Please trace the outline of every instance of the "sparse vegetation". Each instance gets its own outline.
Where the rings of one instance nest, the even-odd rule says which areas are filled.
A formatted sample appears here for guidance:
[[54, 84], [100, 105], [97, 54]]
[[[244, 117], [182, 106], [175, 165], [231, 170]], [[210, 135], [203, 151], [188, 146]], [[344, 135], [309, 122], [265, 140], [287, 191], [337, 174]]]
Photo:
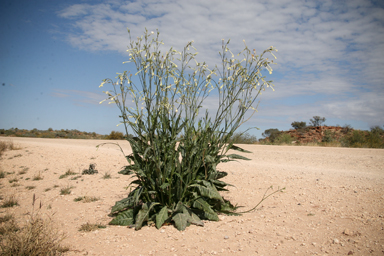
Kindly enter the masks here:
[[43, 177], [40, 171], [38, 174], [37, 172], [37, 174], [33, 176], [32, 180], [34, 181], [38, 181], [43, 179]]
[[11, 183], [17, 182], [20, 180], [16, 177], [13, 178], [8, 180], [10, 184]]
[[25, 188], [29, 190], [35, 189], [37, 187], [35, 186], [26, 186]]
[[104, 173], [103, 178], [104, 179], [111, 179], [111, 174], [109, 172], [105, 172], [107, 173]]
[[28, 167], [25, 167], [17, 173], [20, 175], [26, 174], [29, 169]]
[[0, 206], [2, 208], [8, 208], [20, 205], [18, 203], [18, 201], [14, 195], [11, 195], [5, 198]]
[[71, 194], [72, 187], [73, 189], [74, 187], [72, 186], [68, 186], [66, 187], [61, 189], [60, 191], [60, 195], [66, 195]]
[[20, 149], [20, 147], [15, 145], [13, 142], [14, 141], [9, 140], [11, 141], [0, 141], [0, 158], [6, 150], [16, 150]]
[[91, 175], [99, 173], [97, 172], [99, 171], [95, 169], [95, 164], [90, 164], [88, 169], [84, 169], [82, 173], [82, 175]]
[[71, 175], [74, 175], [78, 174], [72, 171], [73, 170], [68, 169], [64, 174], [60, 175], [59, 179], [62, 179], [67, 177]]
[[[50, 256], [61, 255], [69, 250], [69, 248], [61, 245], [62, 240], [66, 237], [53, 226], [53, 222], [49, 219], [43, 219], [40, 214], [32, 212], [29, 219], [24, 226], [19, 227], [14, 220], [14, 216], [8, 216], [1, 219], [4, 223], [0, 227], [0, 256], [22, 256], [26, 255], [31, 256]], [[34, 206], [35, 201], [34, 199], [33, 204]]]
[[94, 202], [100, 200], [100, 198], [92, 196], [81, 196], [74, 199], [75, 203], [76, 202], [82, 201], [84, 203]]
[[2, 179], [6, 177], [6, 172], [4, 170], [0, 169], [0, 179]]
[[89, 232], [94, 231], [98, 229], [102, 229], [106, 228], [106, 225], [99, 224], [95, 224], [87, 222], [86, 224], [82, 224], [80, 228], [79, 227], [79, 231], [84, 232]]
[[1, 217], [0, 218], [0, 224], [11, 220], [15, 217], [11, 214], [7, 214]]
[[[65, 129], [57, 130], [53, 130], [51, 127], [47, 130], [41, 130], [35, 129], [31, 130], [12, 128], [7, 130], [3, 129], [0, 129], [0, 134], [3, 136], [27, 137], [40, 138], [52, 138], [75, 139], [106, 139], [107, 136], [105, 135], [96, 134], [95, 132], [83, 132], [75, 129], [71, 130]], [[1, 143], [0, 145], [0, 153], [1, 151]]]

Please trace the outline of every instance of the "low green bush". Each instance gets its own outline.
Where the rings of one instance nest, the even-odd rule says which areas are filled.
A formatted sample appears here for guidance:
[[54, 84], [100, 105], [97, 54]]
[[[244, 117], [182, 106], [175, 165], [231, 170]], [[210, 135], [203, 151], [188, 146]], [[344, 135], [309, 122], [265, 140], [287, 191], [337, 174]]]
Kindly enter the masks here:
[[284, 144], [288, 144], [288, 145], [292, 144], [293, 139], [292, 138], [289, 134], [285, 133], [282, 133], [280, 134], [275, 138], [273, 142], [278, 145]]
[[124, 136], [122, 132], [112, 131], [106, 138], [106, 139], [111, 140], [123, 140], [124, 138]]

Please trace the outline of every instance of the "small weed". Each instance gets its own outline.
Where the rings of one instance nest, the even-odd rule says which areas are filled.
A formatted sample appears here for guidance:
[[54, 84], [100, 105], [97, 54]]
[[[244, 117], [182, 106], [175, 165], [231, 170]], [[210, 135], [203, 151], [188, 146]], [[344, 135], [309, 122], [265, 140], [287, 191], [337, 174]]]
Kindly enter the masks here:
[[65, 174], [60, 175], [59, 179], [62, 179], [68, 177], [68, 176], [78, 174], [74, 172], [69, 169], [68, 168], [67, 172], [63, 173]]
[[95, 230], [100, 229], [106, 228], [106, 226], [101, 224], [94, 224], [87, 222], [86, 224], [82, 224], [79, 230], [79, 231], [86, 232], [90, 232]]
[[29, 168], [27, 167], [24, 168], [17, 173], [20, 175], [26, 174]]
[[17, 157], [21, 157], [22, 155], [23, 154], [19, 154], [15, 155], [13, 157], [9, 157], [8, 159], [12, 159]]
[[71, 194], [71, 189], [75, 187], [69, 186], [66, 187], [61, 189], [60, 191], [60, 195], [66, 195]]
[[73, 177], [69, 180], [77, 180], [77, 179], [82, 177], [80, 174], [79, 176]]
[[17, 183], [16, 183], [14, 183], [10, 186], [13, 187], [17, 187], [21, 185]]
[[15, 217], [11, 214], [7, 214], [1, 217], [0, 218], [0, 223], [3, 223], [8, 221], [14, 218]]
[[6, 176], [6, 172], [5, 172], [2, 170], [0, 170], [0, 179], [7, 177]]
[[51, 188], [47, 188], [43, 191], [47, 192], [51, 190]]
[[19, 180], [19, 179], [15, 177], [15, 178], [8, 180], [10, 184], [11, 183], [18, 182]]
[[94, 202], [99, 200], [100, 198], [88, 196], [81, 196], [83, 197], [78, 197], [73, 200], [76, 202], [82, 201], [84, 203]]
[[30, 180], [30, 178], [26, 178], [25, 180]]
[[91, 175], [99, 173], [97, 172], [99, 171], [95, 169], [95, 164], [90, 164], [88, 169], [84, 169], [82, 173], [84, 176], [84, 174]]
[[54, 185], [53, 188], [55, 188], [59, 187], [59, 185]]
[[107, 172], [103, 175], [103, 179], [111, 179], [111, 174], [108, 172]]
[[25, 188], [29, 190], [31, 190], [37, 187], [35, 186], [26, 186]]
[[3, 208], [9, 208], [14, 206], [18, 206], [19, 205], [17, 200], [14, 195], [9, 196], [8, 198], [4, 199], [4, 200], [0, 207]]
[[42, 177], [41, 172], [38, 173], [38, 174], [33, 177], [34, 182], [35, 181], [42, 180], [43, 179], [43, 175]]

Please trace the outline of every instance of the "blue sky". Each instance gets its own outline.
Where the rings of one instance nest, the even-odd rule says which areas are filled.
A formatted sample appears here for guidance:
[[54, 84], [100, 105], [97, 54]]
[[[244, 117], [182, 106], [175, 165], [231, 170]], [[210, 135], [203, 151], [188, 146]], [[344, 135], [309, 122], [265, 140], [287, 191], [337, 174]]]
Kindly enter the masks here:
[[128, 60], [127, 52], [128, 36], [126, 28], [130, 28], [133, 37], [142, 35], [145, 27], [150, 31], [158, 29], [166, 47], [173, 47], [180, 50], [187, 42], [192, 40], [199, 53], [198, 60], [205, 60], [213, 67], [218, 61], [218, 53], [221, 47], [221, 39], [231, 39], [230, 49], [235, 52], [242, 50], [243, 42], [260, 52], [272, 45], [278, 49], [277, 58], [271, 78], [274, 82], [276, 91], [266, 91], [260, 98], [259, 112], [242, 128], [257, 126], [260, 130], [250, 132], [260, 138], [265, 129], [274, 128], [289, 130], [293, 121], [308, 121], [315, 115], [326, 117], [326, 125], [350, 125], [357, 129], [368, 129], [374, 125], [384, 125], [384, 4], [380, 1], [357, 0], [317, 1], [292, 0], [250, 1], [209, 0], [181, 1], [162, 0], [140, 1], [122, 1], [118, 0], [104, 1], [51, 1], [35, 0], [25, 1], [3, 0], [0, 4], [1, 14], [0, 67], [0, 128], [39, 129], [71, 129], [108, 134], [113, 130], [123, 131], [121, 127], [115, 127], [119, 122], [119, 112], [116, 106], [98, 103], [104, 98], [103, 89], [98, 87], [104, 78], [114, 78], [117, 72], [133, 70], [131, 65], [121, 63]]

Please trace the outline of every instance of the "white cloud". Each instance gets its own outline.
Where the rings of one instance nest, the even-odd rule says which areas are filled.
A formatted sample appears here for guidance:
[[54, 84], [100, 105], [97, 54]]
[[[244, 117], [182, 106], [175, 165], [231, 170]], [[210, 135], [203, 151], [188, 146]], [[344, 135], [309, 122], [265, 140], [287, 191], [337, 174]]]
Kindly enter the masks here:
[[68, 34], [68, 40], [73, 46], [93, 51], [104, 50], [112, 50], [124, 53], [128, 44], [128, 35], [125, 28], [130, 28], [133, 38], [142, 34], [145, 27], [150, 31], [158, 28], [167, 47], [173, 46], [180, 50], [189, 41], [194, 39], [200, 58], [216, 64], [221, 46], [221, 39], [231, 38], [230, 48], [235, 52], [242, 50], [244, 38], [250, 48], [254, 48], [259, 52], [272, 45], [279, 49], [276, 70], [276, 92], [265, 96], [266, 100], [299, 96], [326, 95], [333, 100], [340, 99], [332, 102], [324, 101], [317, 105], [304, 104], [295, 107], [273, 106], [277, 111], [268, 113], [275, 114], [295, 115], [304, 111], [323, 112], [341, 119], [346, 116], [369, 123], [378, 119], [384, 109], [377, 96], [383, 94], [384, 63], [384, 9], [372, 5], [370, 1], [361, 0], [347, 1], [306, 1], [302, 0], [242, 1], [177, 1], [113, 1], [101, 4], [81, 4], [71, 5], [58, 14], [68, 20], [75, 30], [72, 34]]

